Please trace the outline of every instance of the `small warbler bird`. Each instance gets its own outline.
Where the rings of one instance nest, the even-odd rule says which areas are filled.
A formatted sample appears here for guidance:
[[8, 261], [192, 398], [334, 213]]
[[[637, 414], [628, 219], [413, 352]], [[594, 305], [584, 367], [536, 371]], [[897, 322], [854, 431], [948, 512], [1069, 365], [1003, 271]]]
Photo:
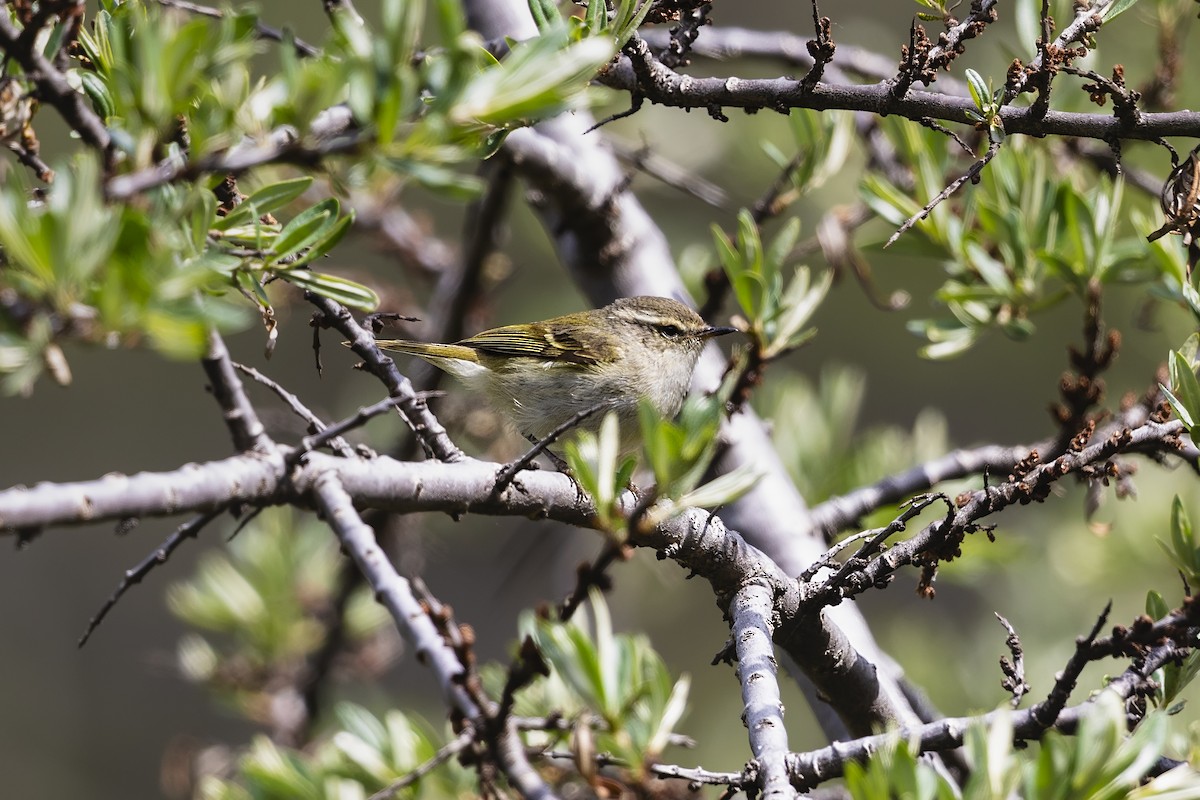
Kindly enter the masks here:
[[[506, 413], [524, 435], [540, 440], [575, 416], [607, 401], [617, 413], [622, 433], [622, 447], [629, 450], [638, 439], [638, 399], [645, 398], [666, 418], [674, 417], [681, 407], [702, 348], [709, 338], [734, 332], [735, 328], [710, 326], [691, 308], [671, 298], [643, 296], [620, 299], [602, 308], [569, 314], [542, 321], [490, 329], [450, 345], [399, 340], [377, 340], [377, 344], [384, 349], [414, 354], [456, 377], [470, 388], [488, 396], [496, 408]], [[601, 415], [595, 415], [579, 425], [595, 431]]]

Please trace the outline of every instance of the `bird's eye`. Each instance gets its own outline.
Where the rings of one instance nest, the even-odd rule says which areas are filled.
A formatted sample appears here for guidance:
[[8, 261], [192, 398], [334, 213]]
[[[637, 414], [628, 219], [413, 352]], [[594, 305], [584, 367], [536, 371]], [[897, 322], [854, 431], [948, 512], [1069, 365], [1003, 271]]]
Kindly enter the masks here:
[[659, 333], [670, 338], [675, 338], [684, 334], [683, 329], [674, 324], [667, 323], [655, 326]]

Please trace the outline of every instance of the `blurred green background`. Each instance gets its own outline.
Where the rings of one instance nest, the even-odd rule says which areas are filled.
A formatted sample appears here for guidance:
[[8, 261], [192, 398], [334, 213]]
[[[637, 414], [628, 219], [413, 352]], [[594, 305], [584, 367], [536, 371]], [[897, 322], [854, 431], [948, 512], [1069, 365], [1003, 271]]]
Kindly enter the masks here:
[[[0, 783], [9, 797], [142, 797], [162, 795], [182, 755], [213, 742], [243, 743], [253, 731], [179, 676], [174, 653], [183, 628], [165, 609], [165, 587], [190, 575], [200, 552], [219, 545], [229, 525], [211, 527], [126, 597], [85, 650], [75, 649], [77, 636], [122, 575], [175, 528], [171, 520], [147, 520], [127, 535], [115, 536], [110, 525], [48, 531], [23, 552], [0, 553]], [[1072, 646], [1111, 597], [1114, 623], [1126, 623], [1142, 610], [1146, 589], [1156, 586], [1172, 603], [1180, 594], [1173, 570], [1152, 539], [1165, 536], [1171, 494], [1181, 493], [1194, 514], [1200, 513], [1200, 495], [1194, 473], [1140, 465], [1137, 501], [1108, 501], [1096, 517], [1112, 528], [1099, 534], [1082, 522], [1083, 490], [1073, 487], [1038, 506], [1004, 513], [996, 542], [968, 541], [965, 557], [943, 568], [932, 603], [914, 596], [915, 574], [904, 574], [887, 593], [868, 593], [861, 604], [883, 644], [948, 715], [991, 708], [1004, 700], [996, 658], [1007, 653], [993, 611], [1004, 613], [1023, 637], [1034, 696], [1044, 695]], [[1035, 441], [1054, 432], [1046, 407], [1055, 400], [1068, 344], [1080, 344], [1081, 308], [1069, 301], [1035, 320], [1039, 331], [1028, 343], [990, 336], [961, 359], [940, 363], [921, 360], [905, 322], [936, 313], [928, 298], [943, 279], [936, 265], [909, 258], [869, 256], [883, 290], [904, 289], [914, 297], [909, 309], [888, 313], [874, 309], [852, 279], [841, 280], [816, 318], [818, 338], [769, 375], [766, 395], [793, 411], [809, 387], [841, 381], [838, 408], [847, 443], [884, 425], [910, 431], [923, 411], [925, 435], [958, 446]], [[198, 365], [169, 362], [147, 352], [67, 349], [75, 381], [67, 390], [43, 381], [31, 399], [0, 399], [0, 486], [86, 479], [112, 471], [162, 470], [231, 454], [230, 442]], [[589, 532], [521, 520], [421, 518], [405, 535], [406, 560], [421, 564], [430, 589], [476, 629], [483, 659], [506, 659], [519, 609], [560, 598], [573, 585], [575, 564], [597, 553], [601, 542]], [[777, 174], [759, 142], [789, 146], [786, 118], [732, 112], [726, 125], [699, 114], [650, 107], [603, 130], [633, 148], [644, 145], [724, 188], [730, 209], [716, 210], [644, 176], [634, 177], [635, 190], [667, 235], [681, 268], [694, 279], [711, 247], [710, 222], [729, 227], [738, 206], [752, 203]], [[641, 553], [615, 572], [617, 587], [610, 597], [619, 631], [645, 630], [673, 670], [693, 674], [692, 709], [680, 727], [699, 741], [698, 750], [667, 757], [720, 770], [738, 770], [747, 756], [733, 671], [707, 665], [729, 632], [705, 584], [685, 581], [678, 567]], [[382, 396], [377, 381], [353, 370], [351, 354], [327, 348], [324, 378], [313, 370], [307, 307], [280, 302], [281, 340], [273, 359], [264, 362], [260, 330], [230, 337], [235, 358], [281, 381], [329, 421]], [[503, 256], [488, 267], [498, 281], [484, 324], [521, 321], [579, 309], [583, 303], [518, 192]], [[1157, 364], [1190, 333], [1190, 317], [1165, 305], [1147, 319], [1144, 292], [1114, 291], [1105, 296], [1105, 320], [1125, 336], [1120, 358], [1107, 378], [1109, 399], [1150, 386]], [[916, 6], [915, 2], [847, 2], [823, 10], [834, 18], [834, 39], [897, 57]], [[398, 303], [419, 305], [430, 288], [400, 269], [375, 234], [348, 238], [328, 261], [328, 271], [363, 279]], [[416, 709], [439, 725], [441, 709], [432, 678], [404, 654], [379, 689], [351, 689], [358, 698]], [[766, 2], [715, 8], [715, 23], [809, 33], [810, 11], [805, 4]], [[1119, 59], [1132, 86], [1148, 79], [1157, 48], [1153, 39], [1101, 33], [1097, 70]], [[263, 17], [319, 44], [325, 24], [319, 3], [262, 2]], [[999, 79], [1011, 58], [1011, 20], [971, 46], [962, 64]], [[846, 173], [796, 207], [808, 237], [824, 210], [857, 198], [855, 176]], [[451, 243], [459, 240], [461, 209], [413, 192], [405, 207]], [[784, 683], [793, 749], [823, 744], [793, 685]], [[271, 431], [286, 441], [301, 434], [294, 420], [266, 395], [254, 390]], [[697, 73], [778, 75], [775, 64], [707, 64], [697, 59]], [[1161, 150], [1131, 144], [1125, 157], [1162, 177], [1169, 166]], [[358, 434], [383, 450], [401, 433], [395, 419], [383, 419]], [[454, 386], [436, 407], [448, 421], [467, 405]], [[622, 109], [623, 98], [598, 92], [601, 115]], [[1055, 103], [1084, 109], [1084, 93], [1059, 92]], [[1183, 84], [1176, 107], [1197, 106], [1197, 87]], [[864, 240], [887, 235], [881, 225], [867, 227]], [[1193, 20], [1183, 45], [1200, 45]], [[1084, 683], [1098, 686], [1100, 668], [1092, 667]], [[510, 453], [520, 446], [509, 440], [495, 452]], [[44, 153], [66, 145], [46, 139]], [[848, 400], [858, 389], [858, 414]]]

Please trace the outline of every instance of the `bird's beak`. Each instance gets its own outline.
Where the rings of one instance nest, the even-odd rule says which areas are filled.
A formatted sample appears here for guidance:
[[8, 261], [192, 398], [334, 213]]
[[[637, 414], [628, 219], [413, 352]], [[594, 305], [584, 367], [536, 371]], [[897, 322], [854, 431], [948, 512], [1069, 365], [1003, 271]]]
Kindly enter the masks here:
[[701, 332], [700, 336], [704, 339], [712, 338], [732, 333], [738, 332], [739, 329], [732, 327], [717, 327], [713, 326], [708, 328]]

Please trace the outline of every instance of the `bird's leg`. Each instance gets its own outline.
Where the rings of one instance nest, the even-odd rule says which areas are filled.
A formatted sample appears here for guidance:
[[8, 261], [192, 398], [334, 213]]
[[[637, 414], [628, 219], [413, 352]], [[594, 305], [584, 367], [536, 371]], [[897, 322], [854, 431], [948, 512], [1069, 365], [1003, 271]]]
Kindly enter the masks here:
[[[569, 466], [565, 460], [560, 457], [547, 446], [554, 440], [549, 439], [540, 441], [535, 437], [527, 434], [526, 438], [534, 445], [533, 449], [538, 451], [538, 454], [544, 455], [554, 464], [556, 471], [570, 476], [571, 472]], [[527, 468], [538, 468], [536, 462], [531, 461]]]

